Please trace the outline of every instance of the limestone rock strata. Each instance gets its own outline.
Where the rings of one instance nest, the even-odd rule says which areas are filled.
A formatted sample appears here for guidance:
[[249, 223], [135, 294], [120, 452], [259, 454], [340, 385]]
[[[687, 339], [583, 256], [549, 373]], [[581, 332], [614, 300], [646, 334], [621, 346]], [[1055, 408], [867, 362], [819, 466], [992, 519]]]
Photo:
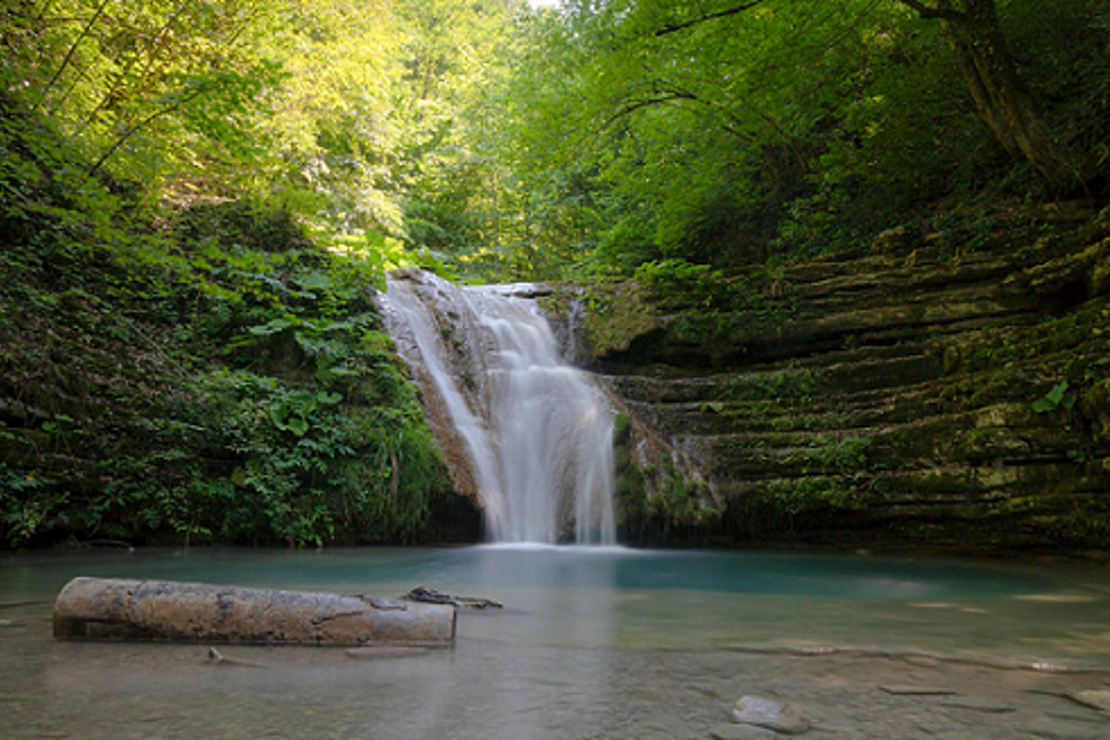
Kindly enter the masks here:
[[1086, 241], [1056, 256], [1030, 254], [1020, 258], [975, 254], [943, 264], [884, 254], [830, 259], [789, 266], [775, 282], [772, 321], [763, 316], [713, 313], [653, 316], [639, 336], [588, 357], [628, 415], [620, 487], [625, 538], [634, 542], [701, 541], [734, 544], [745, 541], [798, 540], [842, 546], [921, 546], [983, 551], [1041, 548], [1056, 551], [1110, 551], [1110, 241], [1097, 225], [1079, 233]]

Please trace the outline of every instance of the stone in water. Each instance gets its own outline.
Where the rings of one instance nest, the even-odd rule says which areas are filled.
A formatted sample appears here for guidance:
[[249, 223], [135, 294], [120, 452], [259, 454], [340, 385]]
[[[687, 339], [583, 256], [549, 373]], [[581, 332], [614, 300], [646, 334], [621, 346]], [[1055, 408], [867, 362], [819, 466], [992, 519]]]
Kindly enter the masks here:
[[811, 723], [794, 710], [779, 702], [761, 697], [745, 696], [738, 700], [733, 710], [733, 718], [737, 723], [766, 728], [782, 734], [799, 735], [809, 730]]
[[777, 734], [770, 730], [747, 725], [733, 725], [722, 725], [712, 728], [710, 732], [710, 737], [714, 740], [772, 740]]
[[1072, 693], [1067, 696], [1079, 703], [1089, 707], [1105, 711], [1110, 711], [1110, 690], [1086, 690]]
[[943, 706], [987, 713], [1004, 713], [1014, 711], [1016, 708], [1004, 702], [988, 698], [980, 697], [969, 697], [955, 696], [942, 702]]
[[957, 694], [957, 692], [942, 687], [889, 684], [879, 686], [880, 690], [892, 695], [945, 696]]

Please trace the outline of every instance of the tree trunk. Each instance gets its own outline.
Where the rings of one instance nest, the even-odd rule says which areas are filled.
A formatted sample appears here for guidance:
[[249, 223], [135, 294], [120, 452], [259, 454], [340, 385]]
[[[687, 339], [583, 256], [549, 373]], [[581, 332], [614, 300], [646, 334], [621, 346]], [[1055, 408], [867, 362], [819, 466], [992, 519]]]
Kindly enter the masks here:
[[968, 85], [980, 114], [998, 141], [1014, 158], [1023, 158], [1035, 168], [1049, 187], [1059, 191], [1075, 190], [1094, 177], [1093, 167], [1050, 135], [1021, 77], [999, 21], [995, 0], [938, 0], [933, 8], [921, 2], [905, 2], [925, 17], [939, 18], [962, 75]]
[[328, 593], [268, 590], [183, 582], [116, 579], [75, 578], [65, 586], [56, 599], [54, 614], [54, 637], [61, 640], [141, 640], [259, 644], [289, 644], [359, 646], [386, 644], [440, 646], [451, 645], [455, 637], [455, 612], [453, 607]]

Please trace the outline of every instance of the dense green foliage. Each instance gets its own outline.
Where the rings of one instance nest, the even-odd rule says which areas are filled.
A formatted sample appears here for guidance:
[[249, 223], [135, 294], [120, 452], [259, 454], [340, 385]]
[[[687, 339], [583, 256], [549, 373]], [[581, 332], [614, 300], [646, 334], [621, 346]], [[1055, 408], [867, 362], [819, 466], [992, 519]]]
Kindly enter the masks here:
[[[420, 162], [446, 162], [442, 152], [455, 144], [451, 114], [476, 89], [491, 26], [509, 6], [480, 7], [458, 2], [345, 4], [327, 0], [176, 2], [153, 0], [21, 0], [0, 10], [0, 187], [3, 191], [0, 312], [0, 536], [3, 545], [89, 540], [285, 543], [298, 546], [334, 541], [392, 542], [475, 536], [475, 515], [454, 496], [414, 391], [394, 356], [372, 300], [389, 266], [434, 258], [402, 255], [404, 195], [439, 177]], [[442, 34], [443, 14], [453, 17], [454, 36]]]
[[131, 217], [118, 181], [92, 177], [56, 136], [5, 99], [4, 188], [13, 195], [0, 214], [0, 228], [6, 236], [0, 260], [6, 279], [0, 287], [0, 537], [14, 546], [54, 539], [315, 544], [333, 541], [409, 541], [429, 537], [432, 509], [444, 508], [449, 485], [415, 395], [384, 336], [370, 296], [382, 279], [382, 253], [352, 244], [346, 254], [322, 251], [284, 211], [244, 201], [194, 204], [142, 229]]
[[[974, 0], [941, 3], [969, 20], [964, 25], [921, 13], [934, 3], [858, 0], [818, 3], [784, 0], [677, 3], [661, 0], [567, 1], [560, 13], [546, 13], [519, 24], [519, 53], [478, 114], [492, 156], [486, 174], [493, 196], [473, 185], [466, 200], [437, 200], [443, 216], [434, 246], [453, 253], [464, 272], [545, 278], [629, 275], [643, 262], [680, 259], [721, 268], [767, 264], [850, 248], [891, 227], [904, 225], [914, 234], [989, 232], [1027, 205], [1063, 197], [1102, 197], [1110, 148], [1110, 16], [1101, 2], [1044, 3]], [[973, 90], [989, 81], [969, 79], [955, 47], [964, 26], [1008, 51], [1014, 77], [1005, 83], [1028, 94], [999, 111], [980, 108]], [[1065, 151], [1076, 172], [1054, 179], [1043, 173], [1042, 158], [1027, 154], [988, 125], [989, 120], [1028, 116], [1043, 149]], [[497, 230], [461, 233], [459, 207], [470, 224], [497, 222]], [[997, 6], [997, 29], [973, 14]], [[473, 125], [474, 112], [459, 110], [461, 125]]]
[[[118, 180], [142, 180], [147, 198], [255, 197], [281, 208], [322, 234], [374, 232], [438, 254], [463, 275], [482, 279], [630, 275], [644, 262], [679, 259], [720, 268], [764, 264], [848, 248], [896, 225], [918, 234], [991, 228], [1025, 204], [1062, 197], [1102, 195], [1110, 153], [1110, 16], [1099, 0], [1034, 4], [1004, 0], [847, 0], [818, 4], [792, 0], [714, 0], [693, 5], [662, 0], [567, 0], [559, 9], [531, 10], [520, 0], [378, 0], [355, 7], [328, 0], [157, 2], [153, 0], [67, 0], [46, 5], [24, 0], [4, 12], [4, 85], [80, 152], [86, 169], [105, 170]], [[1022, 93], [1016, 101], [982, 102], [995, 84]], [[994, 49], [999, 58], [985, 61], [965, 53], [968, 46]], [[972, 75], [967, 65], [1001, 71]], [[1045, 161], [1065, 162], [1059, 177]]]

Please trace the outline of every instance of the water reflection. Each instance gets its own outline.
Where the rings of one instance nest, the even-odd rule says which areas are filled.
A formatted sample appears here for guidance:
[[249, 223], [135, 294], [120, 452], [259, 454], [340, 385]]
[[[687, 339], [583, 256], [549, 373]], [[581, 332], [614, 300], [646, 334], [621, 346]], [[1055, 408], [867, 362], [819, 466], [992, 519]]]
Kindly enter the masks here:
[[[455, 554], [459, 559], [446, 575], [459, 583], [459, 592], [469, 589], [482, 596], [492, 595], [507, 605], [503, 610], [467, 611], [459, 615], [460, 648], [486, 664], [479, 687], [466, 682], [453, 682], [436, 696], [436, 721], [429, 722], [429, 734], [451, 720], [460, 707], [483, 707], [483, 722], [492, 727], [516, 727], [520, 738], [543, 737], [559, 729], [561, 721], [548, 720], [549, 727], [537, 726], [538, 716], [562, 716], [609, 705], [613, 669], [607, 653], [600, 649], [612, 644], [615, 592], [614, 560], [594, 558], [580, 550], [524, 546], [479, 548]], [[555, 651], [510, 648], [524, 644], [554, 644], [566, 649]], [[588, 567], [583, 567], [582, 557], [591, 559]]]
[[470, 588], [497, 593], [507, 608], [503, 613], [464, 614], [461, 629], [478, 638], [547, 643], [579, 647], [605, 647], [613, 642], [615, 608], [618, 597], [618, 566], [622, 559], [612, 554], [617, 550], [604, 551], [591, 548], [562, 548], [524, 545], [478, 548], [465, 552], [456, 577], [465, 580], [473, 578]]

